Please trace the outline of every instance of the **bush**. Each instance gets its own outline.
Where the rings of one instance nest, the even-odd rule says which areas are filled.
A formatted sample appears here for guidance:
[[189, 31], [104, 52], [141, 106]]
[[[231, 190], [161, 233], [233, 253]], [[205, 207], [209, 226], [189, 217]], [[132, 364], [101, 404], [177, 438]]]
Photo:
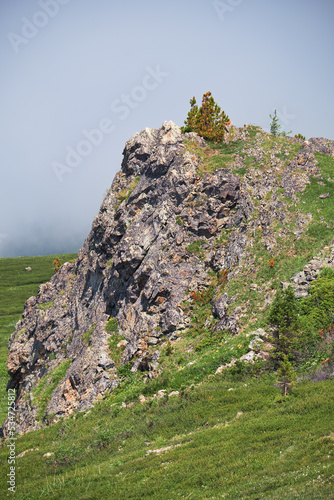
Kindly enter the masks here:
[[52, 264], [53, 264], [54, 268], [54, 273], [56, 273], [59, 269], [61, 267], [61, 263], [59, 258], [57, 257], [56, 257]]
[[278, 291], [272, 304], [269, 316], [269, 322], [274, 329], [274, 336], [273, 340], [275, 353], [277, 358], [282, 358], [283, 355], [288, 355], [292, 346], [294, 334], [297, 329], [297, 301], [295, 297], [294, 292], [290, 285], [285, 291], [279, 290]]
[[291, 392], [293, 384], [296, 379], [296, 375], [294, 370], [286, 355], [283, 355], [283, 357], [280, 368], [278, 372], [278, 379], [277, 384], [281, 389], [284, 396]]
[[208, 92], [202, 96], [202, 105], [199, 109], [194, 96], [190, 101], [191, 108], [185, 121], [185, 127], [181, 127], [182, 132], [195, 132], [206, 140], [217, 142], [221, 141], [225, 133], [225, 126], [230, 123], [229, 117], [221, 109], [215, 102], [210, 92]]
[[322, 269], [321, 269], [318, 277], [321, 278], [334, 278], [334, 269], [331, 267], [327, 266], [323, 266]]
[[276, 295], [271, 307], [268, 318], [273, 330], [273, 350], [271, 358], [275, 369], [279, 367], [285, 356], [291, 361], [306, 362], [306, 364], [328, 360], [332, 360], [334, 355], [334, 273], [332, 269], [324, 267], [320, 273], [318, 279], [313, 282], [308, 291], [308, 297], [296, 300], [292, 287], [288, 287], [285, 291], [279, 290]]
[[309, 290], [309, 295], [301, 300], [301, 317], [302, 325], [305, 331], [311, 330], [316, 331], [320, 329], [328, 330], [334, 322], [334, 274], [332, 268], [323, 268], [319, 275], [318, 279], [314, 281]]
[[303, 141], [307, 140], [306, 139], [305, 136], [301, 135], [303, 134], [297, 133], [299, 134], [295, 134], [294, 138], [299, 139]]

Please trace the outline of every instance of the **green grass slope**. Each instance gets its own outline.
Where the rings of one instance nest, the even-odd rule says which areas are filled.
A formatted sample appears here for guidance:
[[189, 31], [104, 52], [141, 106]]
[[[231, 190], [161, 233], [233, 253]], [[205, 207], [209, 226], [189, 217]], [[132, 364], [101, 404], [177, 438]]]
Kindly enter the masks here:
[[[47, 498], [60, 499], [70, 498], [91, 499], [173, 499], [178, 498], [209, 499], [213, 498], [250, 499], [331, 499], [333, 490], [334, 469], [332, 457], [334, 434], [332, 430], [333, 400], [333, 384], [328, 380], [317, 383], [305, 380], [298, 382], [290, 397], [283, 397], [274, 385], [275, 378], [271, 375], [262, 375], [256, 378], [227, 372], [210, 378], [178, 395], [149, 399], [141, 404], [137, 398], [126, 406], [120, 394], [99, 403], [89, 412], [79, 414], [42, 430], [26, 434], [17, 440], [16, 454], [27, 452], [16, 460], [17, 491], [15, 497], [19, 499]], [[5, 492], [8, 449], [4, 446], [0, 450], [1, 464], [0, 488]]]

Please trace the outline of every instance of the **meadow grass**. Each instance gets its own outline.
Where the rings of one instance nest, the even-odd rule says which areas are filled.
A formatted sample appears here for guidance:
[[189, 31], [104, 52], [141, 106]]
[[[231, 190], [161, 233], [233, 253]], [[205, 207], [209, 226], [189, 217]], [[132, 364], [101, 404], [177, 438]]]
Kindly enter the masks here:
[[[113, 394], [96, 405], [90, 412], [80, 413], [47, 428], [24, 435], [17, 440], [17, 454], [30, 449], [22, 458], [18, 458], [17, 485], [16, 499], [42, 498], [127, 499], [224, 498], [238, 499], [331, 498], [334, 474], [332, 456], [334, 435], [332, 427], [333, 399], [333, 385], [329, 380], [317, 383], [304, 380], [298, 382], [290, 396], [284, 398], [274, 384], [274, 375], [266, 374], [253, 378], [245, 376], [236, 377], [227, 372], [210, 378], [206, 377], [200, 385], [193, 386], [181, 395], [151, 399], [143, 404], [136, 400], [126, 407]], [[0, 450], [2, 466], [0, 484], [4, 492], [7, 449], [3, 446]]]

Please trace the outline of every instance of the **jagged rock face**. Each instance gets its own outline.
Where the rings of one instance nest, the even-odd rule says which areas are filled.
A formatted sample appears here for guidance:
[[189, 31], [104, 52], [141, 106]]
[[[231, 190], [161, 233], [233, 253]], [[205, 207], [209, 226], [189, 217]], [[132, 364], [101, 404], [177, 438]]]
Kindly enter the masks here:
[[[263, 229], [263, 243], [269, 248], [275, 244], [270, 226], [273, 219], [284, 221], [283, 204], [275, 194], [277, 187], [285, 187], [285, 195], [291, 197], [304, 189], [311, 174], [318, 172], [312, 151], [331, 147], [318, 140], [304, 144], [298, 155], [286, 169], [281, 181], [275, 173], [277, 158], [266, 172], [250, 168], [243, 180], [226, 167], [199, 176], [199, 157], [186, 147], [185, 140], [195, 141], [199, 147], [206, 148], [206, 142], [193, 133], [183, 135], [175, 124], [165, 122], [160, 129], [146, 129], [135, 135], [126, 143], [121, 170], [116, 175], [88, 237], [75, 262], [64, 264], [47, 284], [41, 285], [37, 297], [31, 297], [25, 304], [23, 315], [9, 341], [8, 371], [11, 377], [9, 387], [17, 389], [17, 432], [34, 429], [66, 414], [87, 409], [105, 393], [117, 387], [119, 381], [117, 368], [109, 342], [115, 334], [108, 331], [106, 324], [110, 318], [118, 318], [117, 334], [124, 338], [119, 343], [124, 349], [122, 363], [131, 361], [132, 370], [147, 370], [151, 379], [159, 368], [160, 345], [188, 327], [190, 320], [181, 307], [183, 301], [209, 284], [208, 271], [230, 271], [227, 279], [233, 279], [247, 246], [252, 246], [253, 231], [259, 226]], [[227, 329], [234, 334], [238, 331], [238, 317], [227, 307], [234, 301], [226, 295], [213, 303], [213, 313], [219, 320], [215, 328]], [[52, 389], [52, 396], [43, 409], [44, 419], [40, 422], [41, 412], [34, 390], [43, 376]], [[217, 243], [217, 237], [226, 229], [230, 233], [226, 244]], [[254, 209], [252, 197], [260, 201], [257, 218], [253, 217]], [[260, 160], [264, 152], [259, 147], [250, 153]], [[192, 251], [190, 245], [200, 241], [201, 253]], [[243, 139], [247, 133], [241, 129], [235, 139]], [[267, 194], [273, 192], [271, 202], [265, 202]], [[300, 232], [306, 221], [300, 215]]]
[[[121, 171], [117, 174], [94, 222], [90, 233], [75, 262], [65, 263], [47, 284], [41, 286], [38, 295], [26, 301], [22, 317], [9, 341], [8, 371], [11, 377], [9, 387], [17, 389], [17, 427], [20, 432], [38, 427], [37, 410], [31, 393], [42, 376], [51, 374], [66, 358], [72, 361], [63, 379], [58, 384], [45, 411], [57, 417], [88, 408], [98, 397], [118, 384], [117, 372], [109, 351], [108, 340], [111, 335], [104, 328], [109, 317], [118, 318], [118, 331], [126, 340], [123, 363], [135, 358], [133, 369], [155, 369], [159, 355], [158, 351], [149, 358], [147, 348], [175, 336], [177, 330], [184, 329], [189, 321], [180, 306], [186, 295], [206, 284], [211, 261], [205, 262], [186, 250], [186, 246], [198, 238], [210, 242], [219, 228], [238, 226], [250, 211], [247, 197], [240, 197], [240, 180], [228, 170], [222, 169], [200, 177], [197, 172], [199, 159], [187, 151], [179, 128], [172, 123], [165, 123], [159, 130], [147, 129], [136, 135], [126, 143]], [[218, 270], [238, 261], [244, 244], [241, 230], [241, 236], [236, 232], [230, 251], [220, 256], [212, 253], [211, 259]], [[194, 134], [186, 134], [186, 138], [195, 140], [205, 148], [205, 142]]]

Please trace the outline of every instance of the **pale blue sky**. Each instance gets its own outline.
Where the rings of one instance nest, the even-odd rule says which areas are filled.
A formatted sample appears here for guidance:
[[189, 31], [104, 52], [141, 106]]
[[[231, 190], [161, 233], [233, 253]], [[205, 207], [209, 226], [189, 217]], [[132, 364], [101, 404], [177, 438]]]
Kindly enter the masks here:
[[[8, 0], [0, 2], [1, 117], [1, 163], [0, 256], [28, 255], [76, 251], [81, 247], [104, 196], [120, 166], [125, 141], [145, 127], [158, 127], [168, 119], [182, 125], [188, 111], [190, 98], [195, 95], [199, 103], [204, 92], [211, 91], [215, 99], [237, 126], [250, 122], [269, 130], [269, 114], [277, 107], [283, 128], [309, 137], [320, 136], [334, 139], [333, 65], [334, 43], [334, 2], [330, 0], [181, 0], [158, 1], [149, 0], [116, 2], [104, 0]], [[100, 125], [102, 132], [89, 135]]]

